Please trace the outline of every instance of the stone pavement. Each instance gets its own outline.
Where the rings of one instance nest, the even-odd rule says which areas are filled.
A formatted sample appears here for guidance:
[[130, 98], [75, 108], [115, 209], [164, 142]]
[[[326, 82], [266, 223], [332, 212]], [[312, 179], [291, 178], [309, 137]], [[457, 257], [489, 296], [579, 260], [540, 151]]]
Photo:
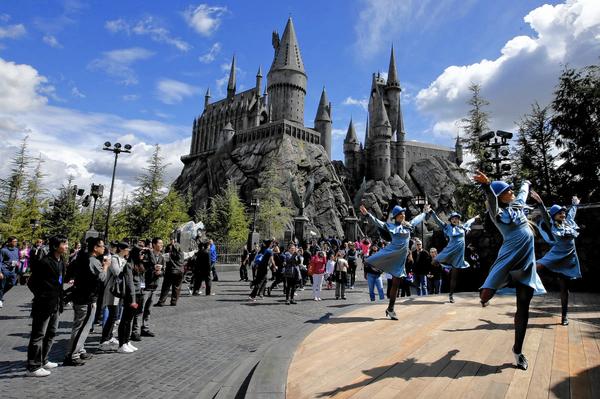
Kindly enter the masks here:
[[[253, 368], [262, 355], [298, 332], [319, 324], [321, 320], [340, 314], [369, 302], [367, 286], [359, 270], [356, 289], [347, 291], [348, 301], [335, 301], [334, 291], [324, 290], [321, 302], [313, 302], [311, 288], [299, 292], [298, 305], [285, 306], [281, 287], [273, 291], [273, 296], [253, 303], [247, 301], [249, 290], [248, 283], [238, 282], [238, 273], [222, 272], [214, 296], [190, 297], [184, 288], [177, 307], [154, 308], [151, 319], [156, 336], [134, 343], [140, 350], [133, 354], [98, 353], [82, 367], [62, 367], [52, 370], [52, 376], [40, 379], [24, 377], [26, 353], [31, 323], [29, 317], [31, 294], [25, 286], [14, 287], [5, 297], [4, 308], [0, 310], [0, 390], [3, 398], [79, 397], [90, 398], [214, 398], [225, 383], [229, 390], [223, 389], [219, 397], [243, 397], [246, 388], [238, 383], [248, 384]], [[51, 361], [61, 362], [70, 336], [72, 311], [67, 308], [61, 316], [56, 339], [50, 357]], [[101, 337], [97, 327], [87, 340], [88, 351], [94, 353]], [[288, 349], [292, 354], [295, 346]]]

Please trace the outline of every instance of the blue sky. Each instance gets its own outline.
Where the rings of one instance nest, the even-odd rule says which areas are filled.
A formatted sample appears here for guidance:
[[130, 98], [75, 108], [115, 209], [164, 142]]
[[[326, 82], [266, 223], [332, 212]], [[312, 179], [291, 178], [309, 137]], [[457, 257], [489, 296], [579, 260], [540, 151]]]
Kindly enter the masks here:
[[305, 125], [312, 126], [322, 86], [326, 88], [333, 106], [334, 134], [333, 159], [342, 159], [342, 140], [351, 116], [362, 138], [366, 113], [364, 106], [374, 71], [387, 72], [391, 44], [395, 45], [399, 75], [403, 89], [403, 110], [408, 139], [451, 145], [459, 129], [456, 122], [466, 113], [469, 82], [479, 82], [490, 103], [494, 129], [510, 129], [533, 101], [548, 102], [562, 65], [581, 66], [596, 62], [600, 53], [600, 2], [591, 0], [545, 1], [508, 0], [500, 2], [465, 0], [444, 0], [224, 1], [216, 2], [172, 1], [90, 1], [60, 0], [44, 2], [21, 0], [0, 4], [0, 136], [7, 144], [0, 152], [3, 163], [26, 133], [31, 137], [30, 152], [43, 154], [52, 184], [59, 185], [70, 172], [81, 185], [108, 181], [112, 162], [98, 149], [106, 139], [133, 143], [134, 155], [124, 157], [118, 176], [121, 190], [128, 191], [134, 184], [133, 178], [144, 165], [154, 143], [163, 144], [170, 180], [182, 169], [178, 157], [188, 152], [192, 119], [202, 112], [204, 93], [209, 86], [214, 100], [222, 97], [231, 56], [236, 54], [238, 69], [238, 91], [253, 86], [259, 64], [266, 75], [272, 59], [271, 31], [282, 31], [289, 14], [293, 18], [308, 78]]

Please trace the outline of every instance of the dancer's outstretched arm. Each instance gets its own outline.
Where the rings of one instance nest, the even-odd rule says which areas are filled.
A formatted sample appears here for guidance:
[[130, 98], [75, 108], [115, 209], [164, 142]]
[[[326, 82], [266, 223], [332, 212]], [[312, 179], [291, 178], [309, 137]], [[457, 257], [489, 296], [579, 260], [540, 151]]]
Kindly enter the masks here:
[[567, 214], [566, 217], [567, 222], [571, 224], [576, 224], [575, 219], [576, 215], [578, 204], [579, 206], [580, 200], [577, 196], [573, 196], [572, 201], [572, 205]]
[[463, 225], [463, 227], [467, 232], [471, 230], [471, 227], [474, 222], [479, 218], [479, 215], [476, 215], [476, 216], [472, 218], [467, 220]]
[[364, 206], [365, 205], [361, 205], [359, 209], [362, 215], [368, 216], [370, 221], [378, 227], [381, 228], [385, 228], [386, 224], [378, 219], [369, 212], [367, 210]]
[[409, 222], [411, 226], [415, 227], [417, 225], [424, 221], [425, 218], [430, 211], [431, 213], [431, 208], [429, 204], [425, 204], [422, 213], [418, 215]]
[[443, 222], [436, 213], [436, 212], [432, 210], [429, 214], [427, 218], [431, 217], [436, 224], [441, 228], [444, 229], [446, 225], [447, 224]]
[[525, 180], [522, 184], [516, 197], [515, 203], [518, 203], [522, 205], [525, 205], [528, 195], [529, 197], [530, 182]]

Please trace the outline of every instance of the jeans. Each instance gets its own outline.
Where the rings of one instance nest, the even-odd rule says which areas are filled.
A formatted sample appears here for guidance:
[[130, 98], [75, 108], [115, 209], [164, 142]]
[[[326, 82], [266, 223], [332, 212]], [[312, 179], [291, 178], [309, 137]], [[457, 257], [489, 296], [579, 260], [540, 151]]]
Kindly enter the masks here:
[[345, 293], [347, 278], [347, 272], [343, 271], [336, 271], [336, 293], [335, 295], [337, 300], [338, 299], [340, 298], [345, 299]]
[[215, 262], [211, 261], [211, 270], [213, 278], [213, 281], [218, 281], [219, 279], [217, 274], [215, 264], [216, 266], [216, 260]]
[[141, 331], [149, 331], [149, 318], [151, 314], [151, 309], [153, 302], [154, 294], [154, 290], [143, 290], [144, 299], [144, 303], [142, 316], [142, 320]]
[[248, 272], [247, 267], [244, 263], [243, 265], [241, 265], [239, 270], [240, 274], [240, 280], [247, 281], [248, 281]]
[[422, 295], [428, 295], [427, 288], [427, 279], [426, 275], [424, 275], [418, 274], [417, 276], [416, 274], [417, 284], [417, 295], [421, 296]]
[[207, 295], [211, 295], [211, 290], [212, 282], [210, 274], [206, 274], [202, 275], [200, 274], [196, 274], [198, 275], [194, 275], [193, 294], [198, 295], [201, 288], [203, 281], [205, 284], [205, 294]]
[[312, 284], [313, 296], [315, 298], [320, 298], [321, 290], [324, 274], [313, 274], [313, 286]]
[[434, 293], [437, 294], [441, 294], [442, 280], [441, 278], [439, 279], [434, 279], [433, 281], [433, 285]]
[[286, 297], [286, 301], [291, 300], [289, 301], [293, 301], [296, 288], [299, 282], [297, 279], [293, 278], [286, 278], [285, 280], [285, 284], [284, 289]]
[[50, 313], [42, 312], [32, 310], [32, 328], [27, 355], [27, 370], [34, 371], [40, 368], [48, 362], [48, 355], [51, 349], [58, 325], [59, 317], [59, 310]]
[[370, 301], [375, 301], [375, 294], [374, 290], [376, 286], [379, 296], [380, 300], [386, 299], [385, 298], [383, 287], [382, 279], [381, 275], [374, 274], [370, 273], [366, 273], [369, 290]]
[[355, 285], [356, 273], [357, 266], [355, 262], [350, 263], [349, 261], [348, 275], [349, 273], [350, 282], [350, 286], [352, 287]]
[[253, 289], [250, 295], [251, 298], [255, 298], [258, 294], [262, 296], [262, 292], [264, 292], [267, 282], [267, 277], [268, 271], [266, 270], [257, 270], [256, 277], [255, 281], [254, 279], [254, 284]]
[[113, 329], [115, 322], [117, 318], [118, 309], [118, 305], [109, 305], [105, 307], [108, 309], [108, 317], [103, 327], [101, 340], [99, 341], [102, 343], [110, 340], [113, 336]]
[[119, 325], [118, 329], [118, 333], [119, 347], [129, 342], [132, 330], [132, 322], [137, 310], [132, 308], [129, 304], [124, 304], [122, 316]]
[[73, 314], [74, 312], [71, 339], [64, 359], [77, 359], [83, 351], [85, 342], [93, 323], [96, 309], [96, 302], [86, 304], [73, 304]]
[[16, 275], [17, 274], [12, 271], [10, 271], [3, 267], [2, 272], [2, 273], [4, 277], [0, 282], [0, 301], [4, 300], [3, 299], [3, 295], [7, 292], [15, 285], [16, 285]]

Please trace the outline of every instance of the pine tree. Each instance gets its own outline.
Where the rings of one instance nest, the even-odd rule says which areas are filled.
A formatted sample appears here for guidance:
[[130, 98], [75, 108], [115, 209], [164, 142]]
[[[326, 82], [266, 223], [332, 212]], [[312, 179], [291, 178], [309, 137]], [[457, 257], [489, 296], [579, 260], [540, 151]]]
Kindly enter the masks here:
[[244, 244], [248, 236], [249, 221], [247, 217], [246, 210], [238, 194], [238, 188], [234, 183], [230, 181], [227, 186], [226, 191], [226, 198], [228, 202], [229, 214], [227, 229], [227, 242], [238, 247]]
[[2, 208], [1, 213], [1, 219], [3, 223], [12, 224], [17, 208], [18, 200], [23, 196], [23, 189], [26, 183], [27, 169], [30, 162], [30, 159], [27, 153], [27, 142], [30, 136], [25, 136], [21, 143], [18, 151], [15, 156], [11, 161], [11, 170], [9, 176], [5, 179], [0, 180], [0, 204]]
[[564, 161], [560, 167], [561, 172], [564, 172], [568, 179], [562, 179], [564, 195], [568, 196], [576, 194], [590, 201], [600, 201], [600, 65], [594, 65], [578, 70], [570, 68], [565, 69], [560, 77], [559, 82], [552, 105], [554, 112], [551, 122], [553, 127], [559, 138], [557, 144], [561, 151], [560, 158]]
[[257, 229], [264, 237], [270, 237], [283, 238], [286, 227], [291, 224], [293, 210], [285, 206], [282, 200], [283, 196], [283, 192], [281, 188], [282, 184], [278, 175], [275, 164], [273, 162], [268, 169], [261, 175], [261, 179], [262, 185], [254, 191], [254, 196], [260, 200], [260, 207], [257, 216]]
[[475, 159], [467, 164], [470, 169], [481, 169], [483, 164], [484, 156], [483, 158], [484, 149], [479, 140], [481, 134], [488, 130], [489, 118], [489, 113], [483, 109], [490, 103], [481, 96], [481, 88], [479, 84], [472, 83], [469, 88], [472, 94], [471, 98], [466, 102], [471, 107], [467, 116], [461, 120], [465, 135], [461, 141], [465, 144], [465, 148]]
[[90, 223], [79, 210], [81, 204], [76, 195], [76, 186], [72, 185], [73, 177], [69, 175], [66, 186], [64, 184], [59, 193], [52, 202], [52, 206], [44, 217], [44, 228], [50, 236], [60, 234], [67, 236], [71, 243], [81, 240]]
[[550, 123], [551, 117], [548, 106], [543, 108], [537, 102], [532, 105], [530, 113], [524, 115], [520, 122], [516, 147], [517, 168], [515, 175], [523, 179], [530, 180], [541, 196], [549, 202], [555, 200], [558, 177], [556, 170], [556, 144], [557, 135]]

